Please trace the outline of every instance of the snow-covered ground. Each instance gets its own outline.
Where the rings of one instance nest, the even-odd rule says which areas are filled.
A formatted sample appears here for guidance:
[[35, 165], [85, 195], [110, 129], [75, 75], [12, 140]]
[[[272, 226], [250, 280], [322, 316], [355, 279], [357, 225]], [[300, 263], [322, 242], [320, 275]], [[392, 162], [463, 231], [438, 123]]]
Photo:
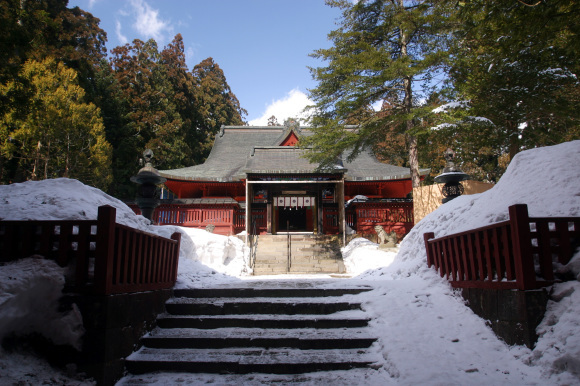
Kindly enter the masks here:
[[[356, 277], [348, 280], [348, 285], [371, 285], [375, 290], [358, 296], [364, 301], [363, 307], [373, 319], [370, 327], [379, 340], [373, 347], [383, 358], [378, 370], [338, 372], [332, 375], [316, 374], [302, 378], [306, 383], [317, 384], [331, 380], [338, 385], [378, 384], [477, 385], [489, 384], [542, 385], [567, 385], [580, 383], [580, 283], [576, 281], [555, 285], [545, 318], [538, 328], [539, 340], [533, 350], [520, 346], [508, 346], [496, 337], [484, 321], [466, 307], [460, 296], [432, 269], [427, 268], [422, 234], [433, 231], [437, 237], [508, 219], [508, 206], [517, 203], [527, 203], [531, 216], [580, 216], [580, 140], [555, 146], [530, 150], [517, 155], [502, 178], [494, 188], [482, 194], [460, 197], [444, 205], [418, 223], [401, 244], [398, 253], [381, 251], [375, 243], [357, 238], [342, 250], [347, 268]], [[238, 238], [210, 234], [202, 230], [150, 226], [121, 202], [74, 180], [59, 179], [0, 186], [0, 219], [95, 219], [98, 205], [108, 204], [117, 207], [117, 222], [167, 236], [177, 230], [183, 233], [177, 287], [206, 286], [256, 280], [247, 268], [248, 250]], [[37, 332], [58, 343], [77, 345], [82, 334], [81, 316], [73, 311], [63, 315], [56, 310], [56, 300], [62, 287], [62, 270], [51, 262], [32, 257], [0, 267], [0, 339], [10, 333]], [[52, 369], [43, 361], [24, 351], [9, 353], [0, 349], [0, 384], [91, 384], [90, 380], [80, 380], [75, 375]], [[291, 377], [257, 375], [245, 378], [240, 382], [245, 384], [286, 383]], [[203, 375], [196, 378], [198, 383], [239, 384], [241, 379], [223, 375]], [[187, 374], [148, 378], [152, 384], [188, 384]], [[567, 267], [580, 279], [580, 252]], [[283, 280], [313, 280], [299, 277], [266, 277], [272, 286]], [[325, 286], [347, 285], [346, 279], [326, 278]]]

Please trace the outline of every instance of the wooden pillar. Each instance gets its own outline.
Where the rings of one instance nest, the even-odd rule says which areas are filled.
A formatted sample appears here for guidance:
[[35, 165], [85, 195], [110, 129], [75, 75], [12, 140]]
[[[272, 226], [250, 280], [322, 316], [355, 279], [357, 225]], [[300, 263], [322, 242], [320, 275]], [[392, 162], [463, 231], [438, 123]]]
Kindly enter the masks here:
[[267, 198], [268, 196], [267, 203], [267, 211], [266, 215], [267, 217], [266, 221], [267, 227], [267, 231], [266, 229], [267, 234], [272, 234], [272, 207], [273, 203], [272, 202], [272, 198], [270, 194], [270, 192], [268, 189], [267, 194]]
[[345, 213], [344, 180], [344, 176], [336, 185], [335, 189], [338, 200], [338, 206], [339, 206], [338, 210], [339, 220], [338, 224], [339, 228], [339, 232], [342, 232], [343, 240], [343, 246], [346, 246], [346, 228]]
[[322, 189], [320, 185], [318, 185], [317, 192], [315, 200], [317, 211], [317, 233], [320, 234], [324, 234], [325, 231], [323, 227], [323, 212], [322, 193]]
[[527, 205], [523, 204], [517, 204], [509, 207], [509, 211], [512, 241], [515, 267], [518, 289], [522, 290], [535, 289], [535, 276], [534, 264], [531, 247], [531, 241], [529, 219]]
[[95, 261], [94, 284], [95, 292], [100, 295], [108, 295], [112, 285], [114, 252], [115, 244], [116, 210], [113, 206], [105, 205], [98, 208], [97, 229], [96, 242]]
[[[424, 233], [424, 242], [426, 250], [427, 256], [427, 263], [428, 267], [431, 267], [434, 263], [435, 265], [435, 260], [432, 249], [431, 248], [429, 244], [429, 240], [434, 238], [434, 236], [435, 236], [433, 232], [426, 232], [428, 233]], [[437, 265], [436, 268], [438, 268]]]
[[246, 187], [245, 192], [246, 205], [245, 212], [245, 224], [246, 238], [245, 236], [246, 245], [248, 245], [249, 241], [249, 237], [251, 218], [251, 207], [250, 209], [251, 203], [250, 192], [251, 190], [249, 184], [249, 182], [246, 178], [245, 187]]

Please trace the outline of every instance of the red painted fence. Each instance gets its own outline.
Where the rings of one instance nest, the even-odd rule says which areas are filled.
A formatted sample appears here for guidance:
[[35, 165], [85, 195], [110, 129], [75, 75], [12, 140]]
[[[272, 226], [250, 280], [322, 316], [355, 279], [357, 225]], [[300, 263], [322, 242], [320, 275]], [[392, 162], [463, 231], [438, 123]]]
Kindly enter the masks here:
[[514, 205], [509, 208], [510, 220], [480, 228], [435, 239], [433, 233], [424, 233], [428, 267], [433, 266], [456, 287], [461, 288], [477, 287], [482, 288], [530, 290], [553, 284], [555, 279], [554, 266], [567, 264], [572, 257], [580, 237], [580, 217], [562, 218], [529, 218], [527, 205]]
[[[155, 209], [153, 216], [153, 222], [158, 225], [172, 225], [196, 228], [204, 228], [209, 225], [214, 225], [214, 234], [231, 235], [236, 234], [245, 229], [245, 211], [234, 207], [224, 207], [204, 208], [194, 207], [184, 204], [162, 204]], [[140, 210], [136, 205], [132, 204], [130, 206], [136, 214], [141, 214]]]
[[[234, 207], [211, 207], [207, 208], [195, 207], [185, 204], [162, 204], [154, 210], [153, 222], [159, 225], [174, 225], [188, 227], [203, 228], [211, 224], [215, 226], [214, 233], [225, 235], [238, 234], [245, 229], [245, 210]], [[372, 203], [359, 202], [354, 204], [346, 210], [345, 215], [347, 225], [359, 233], [364, 234], [375, 234], [374, 226], [381, 225], [388, 233], [395, 231], [401, 238], [409, 232], [414, 225], [413, 216], [413, 202], [394, 202]], [[338, 208], [323, 207], [323, 229], [326, 234], [340, 234], [338, 223]], [[267, 211], [263, 208], [252, 208], [252, 218], [256, 223], [256, 228], [259, 233], [265, 233], [267, 228]], [[138, 207], [132, 204], [130, 206], [137, 215], [141, 213]]]
[[54, 260], [61, 266], [69, 268], [66, 277], [66, 290], [104, 295], [145, 291], [173, 287], [177, 276], [178, 261], [181, 233], [175, 233], [168, 239], [115, 223], [116, 208], [102, 205], [99, 209], [97, 220], [13, 221], [0, 221], [0, 262], [6, 262], [35, 255]]
[[215, 225], [214, 233], [225, 234], [235, 234], [235, 208], [194, 208], [183, 205], [179, 205], [163, 204], [156, 208], [153, 215], [153, 222], [159, 225], [177, 225], [187, 227], [205, 228], [208, 225]]
[[347, 210], [346, 215], [347, 225], [361, 234], [373, 234], [377, 232], [373, 229], [376, 225], [380, 225], [389, 233], [394, 231], [401, 238], [408, 233], [414, 225], [413, 212], [413, 202], [407, 202], [362, 203], [353, 203], [354, 209]]

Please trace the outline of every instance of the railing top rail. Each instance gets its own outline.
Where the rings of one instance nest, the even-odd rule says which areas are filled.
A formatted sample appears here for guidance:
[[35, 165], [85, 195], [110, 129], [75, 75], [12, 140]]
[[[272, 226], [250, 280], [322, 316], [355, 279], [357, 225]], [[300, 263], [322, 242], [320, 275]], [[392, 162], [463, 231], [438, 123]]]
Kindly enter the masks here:
[[157, 239], [161, 239], [165, 241], [176, 241], [153, 233], [148, 232], [138, 229], [125, 225], [117, 223], [115, 225], [117, 228], [121, 228], [132, 232], [137, 233], [143, 234]]
[[510, 220], [505, 220], [507, 221], [504, 221], [492, 224], [486, 226], [465, 231], [451, 234], [434, 238], [429, 239], [430, 242], [435, 241], [446, 239], [454, 238], [457, 237], [471, 234], [476, 232], [488, 230], [506, 226], [510, 224]]
[[[475, 232], [498, 228], [504, 226], [511, 224], [509, 220], [504, 221], [492, 224], [482, 227], [476, 228], [469, 230], [452, 234], [429, 239], [429, 241], [441, 240], [446, 239], [453, 238], [470, 234]], [[580, 218], [576, 217], [530, 217], [529, 220], [530, 223], [539, 222], [579, 222]]]
[[68, 225], [89, 224], [93, 225], [97, 225], [97, 220], [0, 220], [0, 224], [4, 223], [7, 224], [32, 224], [37, 225], [44, 224], [63, 225], [61, 224]]
[[580, 217], [529, 217], [529, 221], [532, 222], [539, 222], [543, 221], [552, 222], [578, 222], [580, 221]]

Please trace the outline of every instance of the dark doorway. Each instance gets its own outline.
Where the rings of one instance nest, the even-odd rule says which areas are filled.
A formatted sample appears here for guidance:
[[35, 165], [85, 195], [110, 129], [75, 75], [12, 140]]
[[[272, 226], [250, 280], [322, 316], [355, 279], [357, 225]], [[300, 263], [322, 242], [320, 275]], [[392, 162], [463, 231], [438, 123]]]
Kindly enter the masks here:
[[278, 210], [278, 225], [277, 229], [279, 232], [292, 231], [307, 231], [306, 208], [286, 207], [279, 207]]

